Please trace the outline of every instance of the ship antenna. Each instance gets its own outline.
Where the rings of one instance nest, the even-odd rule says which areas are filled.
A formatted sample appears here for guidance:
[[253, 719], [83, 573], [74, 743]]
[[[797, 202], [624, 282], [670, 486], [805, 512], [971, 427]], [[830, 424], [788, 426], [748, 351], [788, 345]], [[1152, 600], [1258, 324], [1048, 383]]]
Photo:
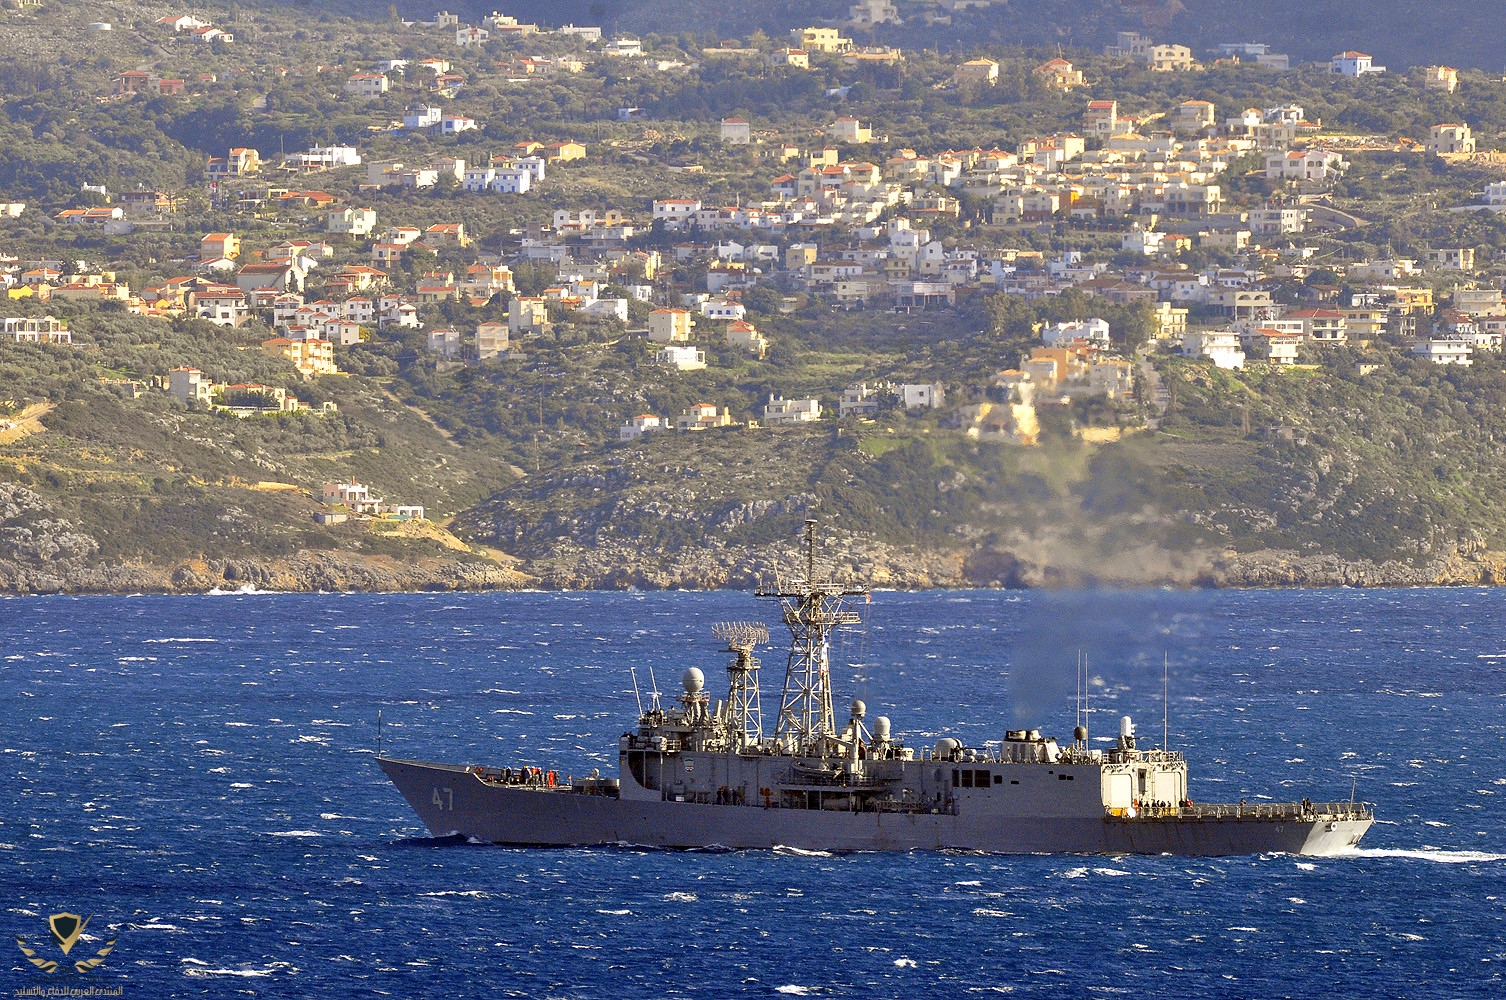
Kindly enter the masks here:
[[[1090, 671], [1088, 657], [1084, 653], [1083, 658], [1083, 727], [1086, 733], [1090, 732], [1089, 720], [1090, 716], [1089, 698], [1091, 685], [1089, 675]], [[1084, 743], [1085, 747], [1090, 742], [1085, 735]]]
[[651, 709], [654, 711], [660, 711], [660, 695], [651, 663], [648, 668], [650, 672], [651, 684]]
[[383, 753], [382, 742], [382, 711], [379, 706], [377, 725], [377, 757], [381, 758]]
[[1163, 752], [1169, 752], [1169, 655], [1163, 648]]
[[815, 528], [818, 522], [813, 518], [807, 518], [805, 522], [805, 534], [807, 569], [806, 584], [814, 584], [816, 579], [815, 570]]
[[630, 665], [630, 675], [632, 680], [635, 696], [637, 703], [639, 716], [643, 716], [643, 710], [639, 688], [636, 678], [635, 667]]

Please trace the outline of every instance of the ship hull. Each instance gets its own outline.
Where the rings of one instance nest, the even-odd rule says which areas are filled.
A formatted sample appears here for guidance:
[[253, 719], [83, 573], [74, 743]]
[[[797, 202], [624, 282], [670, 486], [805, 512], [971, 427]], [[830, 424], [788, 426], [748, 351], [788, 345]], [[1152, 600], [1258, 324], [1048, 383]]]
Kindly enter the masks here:
[[1370, 825], [1370, 818], [1308, 818], [1246, 816], [1129, 818], [1098, 815], [1010, 816], [995, 813], [851, 812], [626, 799], [554, 789], [499, 785], [484, 781], [470, 769], [460, 766], [382, 758], [378, 763], [434, 836], [458, 835], [493, 844], [558, 847], [624, 844], [661, 848], [767, 849], [779, 846], [816, 851], [966, 850], [999, 853], [1163, 854], [1221, 856], [1278, 852], [1316, 855], [1337, 854], [1357, 844]]

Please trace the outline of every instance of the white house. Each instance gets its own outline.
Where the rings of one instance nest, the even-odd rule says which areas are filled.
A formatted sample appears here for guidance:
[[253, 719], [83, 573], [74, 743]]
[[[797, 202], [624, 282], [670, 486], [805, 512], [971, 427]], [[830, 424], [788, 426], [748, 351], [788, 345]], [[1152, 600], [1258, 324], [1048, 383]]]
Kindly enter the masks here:
[[666, 199], [653, 201], [652, 216], [654, 221], [663, 221], [667, 224], [683, 224], [694, 217], [701, 208], [701, 201], [692, 199]]
[[489, 189], [493, 184], [496, 178], [496, 170], [490, 167], [473, 167], [468, 167], [462, 180], [462, 188], [467, 191], [474, 192], [480, 192]]
[[869, 143], [872, 139], [872, 129], [862, 124], [859, 119], [850, 117], [842, 117], [833, 122], [827, 129], [829, 136], [837, 141], [851, 143]]
[[1121, 249], [1127, 251], [1143, 254], [1147, 256], [1152, 256], [1158, 253], [1166, 234], [1147, 230], [1132, 230], [1121, 235]]
[[938, 383], [932, 384], [903, 384], [896, 387], [895, 391], [906, 410], [921, 408], [936, 409], [944, 403], [945, 397], [944, 386]]
[[212, 399], [212, 380], [197, 369], [186, 367], [179, 367], [169, 371], [169, 392], [182, 403], [193, 401], [207, 403]]
[[374, 229], [377, 219], [377, 212], [367, 208], [348, 208], [328, 213], [327, 231], [331, 233], [346, 234], [355, 237], [369, 235]]
[[1295, 364], [1299, 359], [1299, 352], [1305, 336], [1301, 333], [1262, 326], [1254, 329], [1247, 329], [1241, 333], [1241, 344], [1246, 350], [1248, 354], [1265, 358], [1271, 365], [1284, 365]]
[[673, 367], [680, 371], [700, 370], [706, 368], [706, 359], [705, 352], [692, 346], [683, 346], [673, 345], [662, 348], [653, 355], [656, 364]]
[[1184, 334], [1182, 353], [1185, 357], [1198, 358], [1208, 358], [1217, 368], [1232, 369], [1239, 369], [1244, 367], [1246, 356], [1241, 346], [1240, 334], [1236, 331], [1201, 331]]
[[345, 92], [357, 97], [370, 98], [377, 97], [387, 93], [390, 88], [390, 81], [384, 74], [376, 73], [357, 73], [348, 78], [344, 88]]
[[1427, 360], [1439, 365], [1452, 364], [1468, 367], [1472, 365], [1473, 344], [1469, 341], [1462, 339], [1430, 339], [1415, 341], [1412, 354], [1422, 360]]
[[405, 110], [403, 121], [404, 128], [413, 129], [431, 127], [440, 123], [442, 118], [442, 113], [440, 108], [432, 106], [419, 106]]
[[738, 118], [725, 118], [721, 120], [720, 138], [723, 143], [737, 145], [751, 144], [751, 136], [750, 125], [746, 120]]
[[821, 405], [818, 399], [786, 399], [778, 395], [771, 395], [764, 409], [764, 422], [769, 425], [782, 425], [814, 422], [820, 419]]
[[1253, 235], [1276, 235], [1305, 231], [1308, 209], [1304, 207], [1279, 206], [1270, 208], [1252, 209], [1248, 214], [1248, 225]]
[[1110, 324], [1099, 318], [1093, 318], [1088, 320], [1050, 324], [1042, 330], [1043, 343], [1048, 347], [1057, 347], [1079, 339], [1102, 346], [1108, 346], [1110, 342]]
[[628, 318], [628, 300], [620, 298], [602, 298], [588, 303], [579, 310], [584, 314], [601, 318], [614, 318], [626, 324]]
[[497, 169], [491, 184], [492, 190], [498, 193], [511, 194], [527, 194], [531, 188], [533, 180], [532, 174], [527, 169], [507, 168]]
[[1282, 151], [1270, 152], [1265, 155], [1266, 178], [1271, 179], [1326, 180], [1344, 170], [1348, 165], [1337, 152], [1313, 149], [1301, 151]]
[[1350, 50], [1333, 57], [1331, 61], [1331, 72], [1351, 77], [1361, 77], [1368, 74], [1379, 74], [1387, 72], [1385, 66], [1375, 66], [1370, 55]]
[[477, 122], [473, 119], [461, 116], [444, 116], [441, 120], [442, 133], [446, 135], [453, 135], [478, 128]]
[[739, 302], [720, 300], [708, 300], [700, 303], [700, 312], [709, 319], [722, 321], [741, 320], [745, 317], [746, 311], [745, 307]]
[[450, 358], [457, 356], [459, 352], [461, 339], [459, 331], [454, 329], [435, 329], [427, 332], [427, 344], [429, 352]]
[[655, 415], [649, 414], [644, 414], [633, 417], [623, 426], [619, 430], [619, 440], [626, 441], [633, 440], [649, 432], [662, 429], [667, 429], [668, 422]]
[[633, 38], [624, 37], [615, 39], [604, 47], [603, 52], [606, 56], [623, 57], [640, 57], [644, 54], [641, 41]]

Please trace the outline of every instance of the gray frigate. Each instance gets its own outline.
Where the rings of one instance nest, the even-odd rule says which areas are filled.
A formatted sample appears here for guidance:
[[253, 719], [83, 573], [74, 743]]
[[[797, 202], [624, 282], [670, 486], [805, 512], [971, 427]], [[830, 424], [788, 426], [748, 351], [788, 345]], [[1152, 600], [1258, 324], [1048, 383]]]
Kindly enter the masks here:
[[756, 648], [770, 638], [764, 624], [724, 622], [713, 629], [729, 655], [726, 697], [712, 700], [700, 669], [685, 670], [682, 696], [666, 708], [655, 693], [634, 730], [620, 736], [618, 777], [564, 777], [546, 769], [423, 762], [379, 755], [379, 764], [432, 834], [517, 846], [632, 845], [663, 848], [769, 849], [778, 846], [815, 851], [965, 850], [1005, 853], [1161, 854], [1216, 856], [1256, 853], [1335, 854], [1356, 846], [1374, 820], [1370, 805], [1358, 802], [1194, 803], [1190, 797], [1186, 759], [1164, 746], [1141, 748], [1133, 720], [1123, 717], [1112, 748], [1090, 748], [1085, 711], [1066, 745], [1035, 730], [1007, 730], [998, 749], [970, 747], [949, 736], [921, 749], [907, 745], [882, 715], [869, 721], [863, 702], [853, 700], [845, 726], [836, 726], [829, 662], [830, 639], [836, 630], [861, 624], [854, 600], [868, 597], [866, 589], [818, 577], [813, 522], [806, 522], [804, 577], [757, 592], [778, 601], [791, 641], [775, 732], [763, 734]]

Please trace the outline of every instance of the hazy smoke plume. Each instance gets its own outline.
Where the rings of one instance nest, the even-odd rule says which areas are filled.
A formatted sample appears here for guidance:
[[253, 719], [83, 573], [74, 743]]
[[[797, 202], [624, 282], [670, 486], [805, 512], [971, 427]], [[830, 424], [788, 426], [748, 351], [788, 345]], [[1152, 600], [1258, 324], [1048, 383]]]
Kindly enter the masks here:
[[1090, 676], [1103, 679], [1103, 687], [1094, 687], [1091, 699], [1112, 716], [1094, 712], [1093, 734], [1111, 735], [1108, 720], [1124, 713], [1142, 717], [1160, 716], [1163, 654], [1169, 657], [1173, 673], [1196, 652], [1209, 620], [1201, 610], [1172, 612], [1157, 606], [1154, 593], [1113, 591], [1034, 592], [1024, 606], [1007, 659], [1014, 718], [1020, 726], [1068, 732], [1071, 727], [1075, 669], [1079, 652], [1087, 658]]

